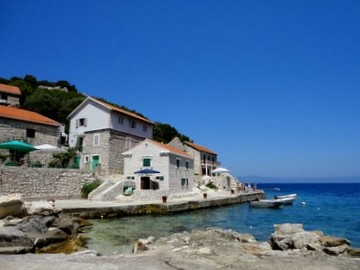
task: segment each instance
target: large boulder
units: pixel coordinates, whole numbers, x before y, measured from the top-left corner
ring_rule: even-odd
[[[350,243],[347,239],[329,236],[324,236],[321,231],[305,231],[302,226],[302,224],[288,224],[275,225],[275,232],[271,235],[270,239],[270,243],[273,249],[278,250],[300,249],[309,250],[315,250],[323,252],[330,255],[338,255],[346,252],[349,248]]]
[[[21,195],[16,193],[17,194],[12,194],[0,196],[0,219],[2,219],[8,216],[22,216],[24,215],[24,211],[23,202]]]

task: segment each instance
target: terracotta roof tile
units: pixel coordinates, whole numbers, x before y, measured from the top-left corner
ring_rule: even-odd
[[[187,145],[192,147],[197,150],[201,152],[209,153],[210,154],[216,155],[218,154],[213,151],[207,148],[197,144],[186,141],[184,143]]]
[[[30,111],[13,107],[4,106],[0,105],[0,118],[5,118],[28,122],[40,124],[54,126],[61,126],[59,125],[61,124],[56,121],[42,115],[35,112]]]
[[[147,119],[140,116],[136,114],[120,108],[107,103],[94,98],[91,99],[93,99],[97,102],[101,104],[111,110],[116,111],[121,113],[132,117],[140,120],[144,122],[146,122],[152,125],[154,125],[154,123]]]
[[[171,152],[188,157],[192,158],[192,156],[180,149],[169,145],[167,144],[165,144],[158,142],[157,141],[148,139],[148,140],[157,145],[170,151]]]
[[[16,86],[9,85],[3,84],[0,83],[0,92],[3,92],[15,95],[19,95],[20,97],[21,93],[20,88]]]

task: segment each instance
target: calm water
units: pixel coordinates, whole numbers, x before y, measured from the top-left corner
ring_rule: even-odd
[[[274,230],[273,225],[284,223],[302,223],[305,230],[321,230],[326,234],[346,238],[351,241],[351,246],[360,247],[360,183],[352,184],[258,184],[258,188],[263,189],[269,198],[275,195],[298,193],[298,197],[293,206],[285,206],[280,209],[257,209],[249,207],[248,203],[218,208],[165,216],[149,216],[131,217],[103,220],[93,220],[94,227],[85,235],[89,238],[87,247],[104,254],[119,253],[129,253],[132,245],[136,239],[145,238],[151,235],[158,237],[185,230],[189,231],[193,229],[204,229],[210,227],[219,227],[225,229],[231,229],[243,233],[251,233],[258,241],[267,241]]]

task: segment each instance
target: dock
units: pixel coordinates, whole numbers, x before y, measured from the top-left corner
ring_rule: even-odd
[[[202,195],[190,197],[171,199],[164,203],[161,200],[157,201],[137,201],[133,200],[121,201],[95,201],[83,199],[73,200],[56,200],[55,207],[63,209],[63,213],[77,215],[83,218],[92,219],[112,218],[117,217],[132,216],[157,214],[160,215],[170,214],[193,211],[203,209],[225,206],[235,204],[245,203],[254,200],[264,198],[265,194],[262,190],[256,191],[235,193],[221,192],[215,192],[209,193],[206,199]]]

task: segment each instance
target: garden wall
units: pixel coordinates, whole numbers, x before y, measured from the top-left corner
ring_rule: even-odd
[[[20,193],[24,199],[30,200],[35,199],[47,199],[51,198],[56,199],[62,199],[81,198],[81,188],[86,184],[92,182],[97,178],[93,173],[85,173],[76,169],[66,169],[44,168],[16,167],[0,165],[0,194]]]

